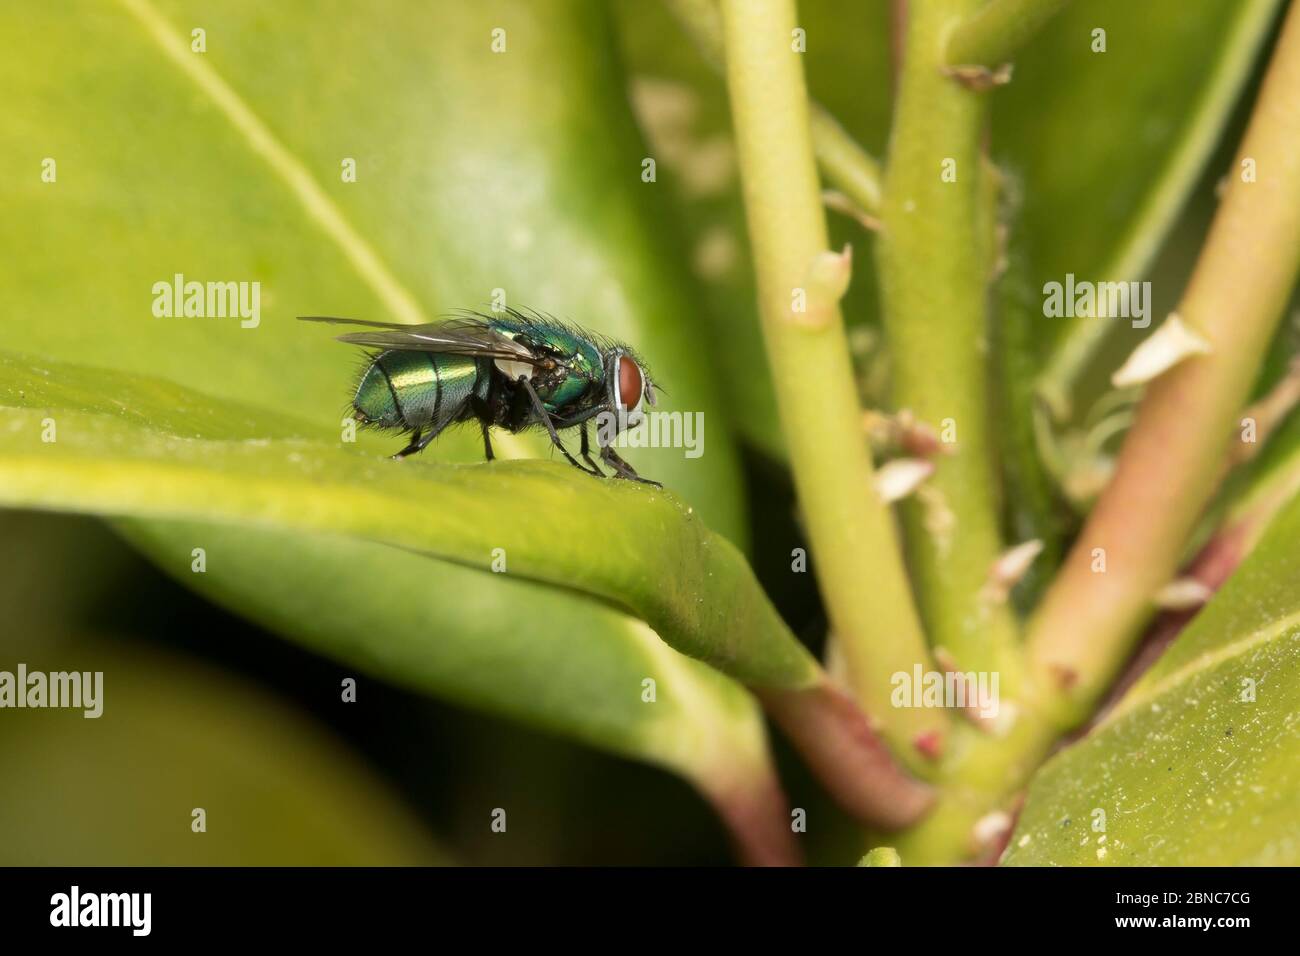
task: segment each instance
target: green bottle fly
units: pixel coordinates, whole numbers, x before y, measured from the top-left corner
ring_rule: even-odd
[[[607,477],[591,458],[588,425],[598,418],[597,440],[601,460],[616,476],[658,485],[639,476],[602,437],[640,424],[643,403],[656,404],[655,388],[643,364],[627,346],[537,313],[509,310],[499,315],[466,314],[434,324],[405,325],[308,315],[303,320],[365,326],[369,330],[341,335],[338,340],[377,349],[362,373],[352,403],[356,419],[365,426],[410,433],[409,443],[393,457],[400,458],[421,451],[448,426],[476,421],[481,429],[487,460],[494,459],[489,431],[493,425],[514,433],[541,426],[572,465],[597,476]],[[563,446],[558,431],[579,428],[581,463]]]

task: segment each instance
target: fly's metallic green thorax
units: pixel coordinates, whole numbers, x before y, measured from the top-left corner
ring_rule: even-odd
[[[570,463],[591,473],[604,476],[591,457],[587,424],[605,415],[617,427],[638,423],[643,403],[655,404],[655,388],[644,366],[627,346],[540,314],[511,310],[498,315],[465,314],[442,322],[413,326],[326,317],[302,317],[307,320],[364,326],[368,330],[340,335],[339,340],[376,349],[362,373],[352,400],[355,417],[365,426],[410,432],[410,442],[395,458],[420,451],[449,425],[473,421],[479,423],[488,460],[493,458],[488,428],[501,427],[513,433],[541,426]],[[643,480],[602,438],[598,430],[600,459],[619,477]],[[584,466],[574,458],[560,440],[558,430],[579,428]]]
[[[556,378],[555,383],[546,382],[547,392],[543,397],[543,403],[553,411],[589,396],[599,398],[605,390],[605,372],[601,349],[594,335],[567,327],[557,322],[544,320],[532,322],[527,319],[510,316],[505,318],[493,318],[488,325],[513,341],[526,344],[532,349],[551,353],[563,362],[563,375]]]

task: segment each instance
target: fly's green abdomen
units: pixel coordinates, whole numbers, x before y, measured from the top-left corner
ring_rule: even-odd
[[[364,371],[358,384],[352,404],[357,414],[358,419],[366,423],[386,427],[405,427],[396,402],[396,397],[386,375],[380,368],[378,362],[372,362]]]
[[[462,417],[472,394],[485,396],[489,382],[487,363],[472,357],[433,354],[424,352],[395,350],[381,353],[363,374],[353,401],[354,407],[368,424],[407,429],[431,427],[435,433]]]

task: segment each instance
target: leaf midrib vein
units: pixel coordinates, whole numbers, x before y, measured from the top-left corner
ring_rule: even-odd
[[[411,293],[391,271],[376,251],[354,227],[316,181],[307,166],[279,141],[267,125],[203,56],[193,54],[180,36],[148,0],[118,0],[124,9],[141,25],[170,61],[192,80],[241,134],[251,150],[262,158],[296,198],[308,216],[339,248],[362,280],[399,321],[408,324],[422,324],[430,320]],[[516,435],[500,435],[497,443],[509,457],[520,457],[524,448]]]
[[[1121,702],[1103,722],[1103,726],[1108,725],[1125,715],[1141,704],[1153,701],[1201,673],[1210,669],[1223,662],[1246,653],[1255,647],[1283,636],[1292,628],[1300,625],[1300,611],[1296,611],[1256,631],[1198,655],[1166,676],[1156,681],[1147,688],[1135,688],[1139,691]]]

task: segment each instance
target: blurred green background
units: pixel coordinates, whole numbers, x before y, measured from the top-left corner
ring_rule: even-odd
[[[0,864],[499,864],[725,864],[732,860],[727,840],[709,808],[687,784],[668,774],[499,719],[440,703],[313,655],[208,603],[152,567],[109,529],[94,519],[8,511],[0,515],[0,602],[7,624],[0,632],[0,668],[26,662],[30,670],[105,670],[104,716],[88,720],[78,711],[4,711],[0,725]],[[788,760],[805,806],[822,806],[813,787]],[[507,833],[490,832],[490,810],[508,808]],[[190,809],[206,808],[208,832],[191,833]],[[358,679],[357,702],[341,702],[341,680]],[[822,827],[817,841],[833,844],[835,835]]]
[[[55,1],[0,10],[0,80],[16,101],[0,122],[0,175],[12,188],[0,228],[0,349],[181,384],[225,403],[248,403],[332,435],[355,355],[292,323],[292,315],[316,311],[385,319],[392,302],[366,282],[193,80],[168,61],[150,25],[186,41],[191,23],[208,29],[206,60],[307,169],[425,312],[480,306],[502,284],[515,304],[547,309],[635,343],[680,408],[707,410],[709,452],[695,464],[670,451],[629,455],[741,548],[791,629],[820,654],[826,626],[811,575],[790,573],[791,548],[803,546],[762,356],[723,83],[661,5],[647,0],[498,0],[482,4]],[[696,789],[652,763],[689,773],[618,726],[563,709],[592,683],[558,640],[512,672],[509,643],[467,686],[450,670],[424,694],[393,678],[405,660],[366,670],[345,663],[350,632],[316,642],[281,620],[296,579],[286,571],[258,588],[217,566],[189,591],[96,518],[0,512],[0,668],[106,670],[106,712],[96,721],[65,711],[0,712],[0,863],[721,864],[733,860],[723,829]],[[1064,330],[1038,315],[1031,291],[1068,270],[1099,281],[1119,261],[1153,280],[1157,321],[1178,297],[1215,205],[1214,192],[1245,118],[1275,3],[1205,0],[1191,17],[1181,0],[1078,2],[1028,49],[1010,88],[994,93],[992,155],[1009,176],[1012,282],[999,290],[998,336],[1021,361],[1001,369],[1008,537],[1064,540],[1078,519],[1032,448],[1027,393]],[[891,77],[887,3],[804,0],[809,90],[877,157],[887,144]],[[178,270],[197,278],[263,277],[270,292],[256,333],[197,319],[148,324],[149,286]],[[855,244],[855,279],[845,303],[865,403],[883,405],[888,386],[868,232],[831,213],[832,245]],[[857,859],[856,836],[778,739],[771,743],[791,804],[811,810],[805,845],[814,862]],[[533,626],[520,591],[457,575],[428,559],[428,601],[464,614],[486,601],[503,633]],[[622,623],[570,594],[552,594],[557,621],[640,666]],[[1073,388],[1077,426],[1138,334],[1121,323]],[[157,521],[132,533],[157,563],[188,542],[181,526]],[[698,678],[717,711],[752,705],[733,684]],[[475,461],[477,436],[441,438],[430,458]],[[1262,389],[1296,349],[1297,325],[1286,322]],[[1098,22],[1109,28],[1112,50],[1099,60],[1079,40]],[[555,682],[555,713],[523,700],[530,682]],[[34,172],[47,154],[60,158],[60,191],[52,195]],[[357,188],[337,182],[339,156],[357,157]],[[673,733],[710,735],[717,728],[673,715]],[[491,28],[505,23],[510,53],[490,55]],[[316,555],[307,539],[285,549],[284,564]],[[394,613],[394,637],[430,639]],[[1160,215],[1143,203],[1160,189],[1176,198]],[[508,833],[490,831],[492,808],[508,808]],[[190,808],[207,810],[207,833],[191,833]],[[657,183],[641,182],[643,157],[658,159]],[[391,453],[390,440],[364,438],[362,452]],[[340,681],[357,678],[357,702],[341,701]],[[337,589],[357,583],[340,558]],[[1161,254],[1124,257],[1136,242]]]

